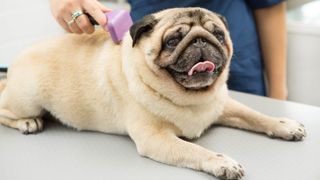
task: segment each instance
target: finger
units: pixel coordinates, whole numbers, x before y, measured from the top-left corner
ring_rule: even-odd
[[[63,27],[64,30],[70,33],[72,32],[69,27],[68,25],[63,18],[58,18],[57,20],[59,24]]]
[[[101,27],[104,27],[106,25],[107,21],[106,17],[105,16],[105,15],[101,9],[99,5],[99,3],[92,1],[85,1],[88,2],[84,4],[84,7],[87,12],[96,20]]]
[[[76,12],[77,11],[82,10],[82,8],[78,5],[80,4],[76,4],[72,3],[74,4],[70,4],[69,8],[69,12],[66,12],[64,15],[65,21],[68,23],[69,27],[73,33],[81,34],[84,32],[80,29],[82,28],[79,28],[77,23],[76,22],[77,19],[82,16],[83,15],[81,15],[74,19],[74,21],[72,21],[73,17],[72,19],[72,14]]]
[[[82,14],[82,15],[78,17],[75,21],[76,21],[76,23],[80,29],[84,32],[88,34],[90,34],[94,32],[94,27],[90,22],[88,18],[85,14]]]
[[[69,24],[69,26],[72,32],[78,34],[82,34],[83,32],[78,26],[76,23],[77,22],[72,22],[74,23]]]
[[[103,4],[99,2],[97,2],[99,6],[99,7],[104,13],[112,11],[112,9],[105,6]]]
[[[72,32],[77,34],[81,34],[83,33],[82,31],[78,26],[76,22],[72,20],[72,18],[69,19],[65,18],[65,22],[67,22],[68,26],[71,31]]]

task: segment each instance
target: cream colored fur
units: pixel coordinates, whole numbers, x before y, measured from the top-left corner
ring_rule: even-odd
[[[35,45],[23,52],[9,69],[7,83],[4,89],[4,83],[0,84],[0,92],[3,88],[0,100],[0,123],[10,127],[16,128],[26,133],[33,133],[43,129],[42,116],[46,109],[63,123],[79,130],[93,130],[107,133],[128,134],[136,144],[139,154],[167,164],[204,171],[219,177],[229,179],[237,179],[242,177],[244,172],[241,165],[225,155],[212,152],[192,143],[182,140],[177,137],[198,138],[206,128],[215,123],[264,133],[289,140],[293,138],[300,140],[305,134],[303,127],[297,122],[283,118],[272,118],[254,111],[231,99],[228,95],[226,83],[229,71],[228,66],[208,91],[191,92],[184,89],[174,81],[166,72],[155,65],[152,61],[160,50],[159,46],[167,21],[160,20],[152,36],[142,38],[138,46],[132,49],[132,40],[128,33],[120,45],[115,45],[110,39],[107,33],[100,31],[92,35],[74,35],[70,34]],[[154,16],[160,19],[170,18],[176,13],[195,10],[196,9],[174,9],[159,13]],[[230,61],[232,54],[232,42],[227,34],[227,47],[225,51]],[[222,27],[227,31],[217,16],[205,10],[200,9],[215,18],[218,25]],[[153,54],[146,56],[155,47]]]

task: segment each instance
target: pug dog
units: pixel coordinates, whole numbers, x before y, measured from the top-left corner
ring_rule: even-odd
[[[19,56],[9,69],[7,79],[2,81],[0,105],[0,120],[1,124],[20,130],[25,134],[36,133],[44,128],[42,116],[48,111],[64,124],[79,130],[88,130],[108,133],[129,135],[136,145],[139,154],[157,161],[171,165],[203,171],[223,179],[240,179],[244,174],[243,167],[234,160],[224,154],[213,152],[186,140],[200,137],[203,132],[213,124],[223,125],[267,134],[268,136],[282,138],[286,140],[300,141],[304,138],[306,133],[303,125],[290,119],[270,117],[255,111],[245,106],[229,97],[226,82],[228,77],[230,62],[233,52],[232,44],[225,19],[217,14],[202,8],[177,8],[164,10],[154,14],[148,15],[133,25],[120,44],[114,44],[107,32],[99,31],[92,35],[77,35],[69,34],[32,46]]]

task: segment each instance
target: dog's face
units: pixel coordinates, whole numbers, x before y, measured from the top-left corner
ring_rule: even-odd
[[[140,48],[143,52],[149,66],[159,76],[164,73],[169,74],[176,83],[188,90],[204,90],[213,85],[220,75],[228,65],[232,55],[232,45],[224,18],[205,9],[199,8],[177,8],[175,9],[170,9],[151,15],[146,16],[140,21],[136,23],[131,27],[130,32],[133,42],[133,48]]]

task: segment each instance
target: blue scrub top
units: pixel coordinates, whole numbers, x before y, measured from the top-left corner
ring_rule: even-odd
[[[263,65],[258,34],[252,12],[254,9],[268,7],[276,4],[282,2],[282,0],[179,0],[175,1],[171,0],[127,0],[131,5],[131,14],[134,21],[141,19],[145,15],[169,8],[178,7],[202,7],[218,13],[226,17],[227,19],[234,48],[234,55],[232,59],[230,70],[230,76],[228,82],[229,89],[239,91],[260,95],[266,95],[266,90],[264,78]]]

